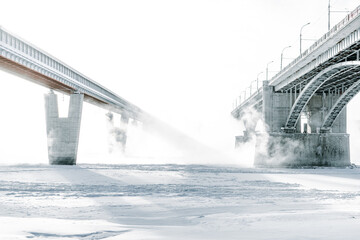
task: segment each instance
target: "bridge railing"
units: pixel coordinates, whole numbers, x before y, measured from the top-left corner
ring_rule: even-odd
[[[348,14],[348,15],[332,28],[306,50],[302,53],[295,59],[291,62],[275,75],[272,77],[271,81],[276,80],[274,79],[278,78],[286,72],[304,58],[313,52],[329,39],[331,37],[334,35],[353,20],[360,15],[360,6],[358,6],[358,7]],[[246,102],[248,99],[252,97],[252,95],[246,96],[245,94],[245,98],[240,98],[240,102],[236,100],[233,104],[233,108],[235,109]],[[259,89],[263,87],[261,85]]]
[[[139,108],[123,99],[104,87],[87,77],[57,59],[44,51],[6,31],[0,25],[0,55],[17,62],[29,68],[40,71],[40,73],[47,75],[52,75],[48,77],[56,76],[59,81],[64,80],[68,80],[63,83],[76,90],[87,94],[101,100],[126,109],[127,108],[135,112],[140,110]]]
[[[255,90],[256,91],[253,91],[252,84],[252,82],[249,87],[247,87],[245,91],[243,91],[244,94],[239,95],[239,97],[234,100],[233,103],[233,109],[235,109],[246,102],[247,102],[254,96],[262,91],[262,86],[263,80],[254,80],[257,81],[257,86]],[[247,89],[249,89],[249,93],[247,95]]]

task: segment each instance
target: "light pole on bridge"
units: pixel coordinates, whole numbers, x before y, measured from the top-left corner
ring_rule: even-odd
[[[283,54],[284,50],[291,47],[292,46],[288,46],[284,48],[283,49],[281,53],[281,61],[280,70],[282,70]]]
[[[302,29],[306,26],[310,24],[310,22],[308,22],[308,23],[302,26],[300,30],[300,56],[302,53]]]
[[[251,81],[251,83],[249,89],[250,87],[250,97],[252,94],[252,86],[253,82],[257,81],[255,80]]]
[[[331,7],[330,4],[330,0],[328,2],[328,31],[330,31],[330,14],[331,10],[330,12]]]
[[[258,73],[256,81],[257,81],[257,91],[259,88],[259,75],[263,73],[264,72],[259,72],[261,73]]]
[[[331,7],[330,0],[328,2],[328,31],[330,31],[330,24],[331,12],[344,13],[344,12],[349,13],[349,11],[331,11]]]
[[[267,63],[266,72],[266,80],[268,80],[268,65],[274,62],[275,61],[271,61]]]

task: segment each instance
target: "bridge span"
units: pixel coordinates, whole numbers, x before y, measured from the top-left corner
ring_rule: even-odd
[[[350,164],[349,145],[349,136],[346,132],[346,105],[360,90],[360,5],[348,15],[287,66],[269,80],[263,81],[263,85],[250,95],[238,97],[231,116],[243,121],[246,129],[243,136],[236,137],[236,145],[240,144],[255,135],[257,136],[257,153],[255,159],[255,165],[283,165],[288,166],[307,165],[345,166]],[[263,133],[255,132],[256,122],[261,119],[267,128]],[[253,114],[249,122],[249,114],[255,111],[261,114]]]
[[[121,114],[121,129],[120,140],[125,147],[126,141],[126,127],[130,118],[136,121],[144,122],[152,118],[140,108],[117,95],[49,54],[28,42],[0,27],[0,69],[19,76],[40,85],[47,87],[51,89],[50,93],[45,95],[45,104],[48,142],[48,154],[50,164],[76,164],[77,151],[82,111],[83,100],[116,113]],[[59,119],[57,99],[56,94],[51,90],[55,90],[70,95],[70,103],[68,117]],[[108,117],[113,117],[110,113]]]

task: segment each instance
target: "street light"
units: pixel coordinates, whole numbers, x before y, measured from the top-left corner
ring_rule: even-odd
[[[248,88],[249,90],[249,97],[248,98],[252,97],[251,96],[251,84],[250,86],[246,88],[246,92]]]
[[[280,70],[282,70],[282,67],[283,55],[284,50],[291,47],[292,46],[288,46],[284,48],[281,53],[281,61]]]
[[[349,11],[331,11],[331,7],[330,0],[328,2],[328,31],[330,31],[330,21],[331,13],[334,12],[340,13],[344,12],[349,13]]]
[[[257,81],[255,80],[251,81],[251,83],[249,89],[250,87],[250,97],[252,94],[252,86],[253,82]]]
[[[257,91],[259,88],[258,79],[260,74],[264,73],[263,72],[259,72],[261,73],[258,73],[256,81],[257,81]]]
[[[275,61],[272,61],[267,63],[266,72],[266,80],[268,80],[268,65],[274,62]]]
[[[246,99],[246,89],[243,91],[241,92],[244,93],[244,102]]]
[[[306,26],[310,24],[310,22],[306,24],[301,27],[300,32],[300,56],[302,53],[302,29]]]
[[[331,7],[330,4],[330,0],[328,2],[328,31],[330,31],[330,14],[331,10],[330,12]]]

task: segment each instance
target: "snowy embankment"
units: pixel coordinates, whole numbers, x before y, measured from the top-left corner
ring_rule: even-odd
[[[241,168],[192,165],[88,165],[66,166],[28,165],[0,166],[0,239],[195,239],[360,239],[360,168],[337,169],[333,168],[317,169],[247,169]]]

